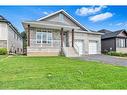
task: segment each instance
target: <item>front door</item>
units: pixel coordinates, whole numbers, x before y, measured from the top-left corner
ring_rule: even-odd
[[[64,32],[64,45],[65,47],[69,47],[69,39],[68,32]]]

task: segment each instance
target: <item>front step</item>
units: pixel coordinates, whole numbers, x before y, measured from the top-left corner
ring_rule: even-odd
[[[66,57],[79,57],[79,56],[73,47],[64,47],[63,50]]]

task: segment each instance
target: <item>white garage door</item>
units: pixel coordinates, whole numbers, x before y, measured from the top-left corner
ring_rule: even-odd
[[[79,40],[75,41],[75,49],[80,52],[79,53],[81,56],[83,53],[83,41],[82,40]]]
[[[97,54],[97,41],[89,41],[89,54]]]

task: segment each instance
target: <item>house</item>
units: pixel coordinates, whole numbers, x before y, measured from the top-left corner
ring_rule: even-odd
[[[127,53],[127,31],[123,29],[122,30],[114,31],[113,32],[108,30],[103,29],[103,30],[98,31],[98,32],[103,33],[101,40],[102,39],[101,43],[102,41],[101,45],[102,43],[102,52],[109,51],[114,51],[118,52]]]
[[[43,17],[35,21],[25,21],[22,23],[24,28],[27,33],[27,39],[28,43],[27,50],[27,55],[30,56],[56,56],[60,54],[63,54],[68,57],[74,57],[91,54],[101,54],[101,33],[92,32],[82,25],[76,20],[66,12],[64,10],[60,10],[56,12],[48,15],[48,16]]]
[[[8,53],[19,53],[19,54],[23,52],[23,40],[20,34],[17,29],[13,26],[11,22],[6,19],[2,16],[0,16],[0,48],[7,48]]]

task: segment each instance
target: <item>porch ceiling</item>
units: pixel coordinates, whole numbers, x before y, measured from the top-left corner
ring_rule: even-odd
[[[28,27],[29,24],[31,27],[46,28],[56,29],[60,29],[63,28],[65,30],[70,30],[75,29],[76,30],[81,28],[79,27],[71,26],[67,24],[60,22],[46,21],[25,21],[27,22],[23,22],[23,25],[25,29]]]

